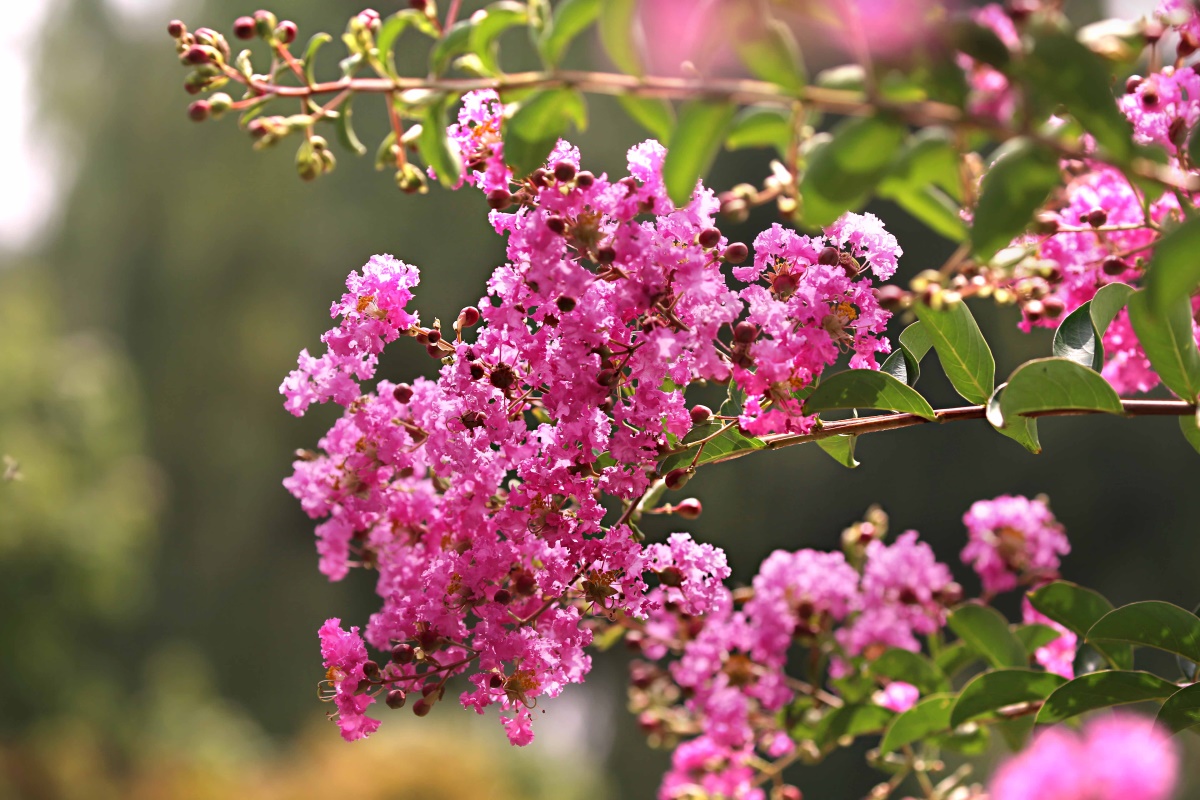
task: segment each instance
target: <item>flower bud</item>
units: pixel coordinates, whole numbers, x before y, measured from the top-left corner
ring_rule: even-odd
[[[480,322],[481,314],[478,308],[473,306],[469,306],[462,309],[458,318],[462,327],[472,327]]]
[[[693,520],[698,518],[702,512],[702,505],[700,500],[696,498],[688,498],[675,505],[674,510],[679,516],[687,520]]]
[[[691,408],[690,413],[691,421],[693,425],[699,425],[708,422],[713,417],[713,413],[711,409],[705,405],[697,404]]]
[[[363,670],[364,676],[370,680],[379,680],[381,676],[381,671],[379,666],[374,660],[369,660],[363,663]]]
[[[610,264],[614,262],[616,258],[616,254],[615,249],[610,246],[605,246],[597,249],[596,253],[597,261],[601,264]]]
[[[404,691],[399,689],[394,689],[389,691],[386,697],[386,703],[388,707],[395,710],[401,708],[405,705],[406,695]]]
[[[619,373],[615,369],[607,368],[599,371],[596,378],[598,384],[605,387],[610,387],[617,383],[619,377]]]
[[[415,715],[419,717],[423,717],[428,715],[432,708],[432,704],[426,699],[422,699],[414,703],[412,709]]]
[[[1102,208],[1095,208],[1088,213],[1086,219],[1087,224],[1093,227],[1102,227],[1107,221],[1107,214]]]
[[[560,182],[569,182],[576,176],[577,170],[576,166],[568,161],[558,161],[553,168],[554,178]]]
[[[817,260],[818,264],[829,266],[837,265],[840,260],[840,250],[831,246],[827,246],[821,250]]]
[[[505,189],[499,187],[488,192],[487,196],[487,202],[490,208],[497,210],[502,210],[510,206],[512,202],[512,195]]]
[[[255,20],[257,29],[257,34],[261,37],[265,39],[269,38],[272,34],[277,26],[277,19],[274,14],[269,11],[261,9],[255,12],[253,16]]]
[[[210,46],[200,45],[192,45],[182,54],[182,59],[185,63],[193,65],[200,65],[210,63],[215,60],[216,50]]]
[[[1057,297],[1050,296],[1043,299],[1043,304],[1046,316],[1052,319],[1060,317],[1065,310],[1065,305],[1063,301]]]
[[[887,284],[873,289],[880,306],[886,310],[895,311],[903,306],[908,296],[907,292],[902,287],[892,284]]]
[[[477,381],[482,379],[485,373],[485,369],[482,364],[473,361],[469,366],[469,372],[472,379]]]
[[[587,171],[580,171],[575,179],[576,186],[581,189],[586,189],[591,187],[595,182],[595,178],[594,173]]]
[[[401,643],[394,646],[391,651],[391,658],[393,662],[402,665],[410,663],[415,659],[415,649],[409,644],[405,643]]]
[[[750,322],[744,320],[736,324],[733,335],[734,341],[740,344],[748,344],[752,342],[757,338],[758,332],[757,326]]]
[[[1144,78],[1136,74],[1130,76],[1125,83],[1125,91],[1128,95],[1134,93],[1141,85],[1144,81]]]
[[[249,40],[255,37],[257,30],[256,22],[252,17],[246,16],[242,16],[235,20],[233,30],[235,37],[241,40]]]
[[[724,260],[730,263],[739,264],[745,261],[749,254],[749,248],[743,243],[739,242],[735,242],[726,247],[723,256]]]
[[[298,28],[295,22],[288,20],[284,20],[275,28],[274,35],[275,41],[280,44],[287,45],[294,42],[298,34]]]
[[[667,488],[673,490],[677,490],[682,488],[688,483],[695,472],[695,469],[691,467],[674,469],[668,472],[664,477],[664,482]]]
[[[495,673],[489,677],[489,686],[493,689],[498,689],[502,687],[504,683],[504,678],[501,674]]]
[[[678,588],[682,586],[684,582],[684,576],[681,570],[675,566],[669,566],[657,573],[662,585],[674,588]]]
[[[425,174],[414,164],[406,162],[397,171],[395,177],[398,188],[406,194],[425,194],[428,190]]]
[[[566,221],[563,217],[555,215],[556,216],[551,216],[546,219],[546,227],[552,232],[558,235],[564,235],[567,229],[567,225]]]
[[[557,307],[562,313],[567,313],[573,310],[577,305],[577,301],[572,297],[564,295],[559,297],[556,302]]]
[[[189,118],[197,122],[201,122],[207,120],[210,115],[211,107],[209,101],[205,100],[197,100],[190,104],[187,111]]]
[[[1039,300],[1031,300],[1024,305],[1024,310],[1027,318],[1032,322],[1038,322],[1045,316],[1045,309],[1043,303]]]
[[[512,593],[505,589],[498,589],[493,596],[493,601],[502,605],[508,605],[512,600]]]
[[[697,237],[697,243],[702,247],[706,249],[710,249],[714,247],[719,243],[721,236],[720,230],[714,227],[709,227],[701,231]]]
[[[167,30],[170,36],[176,39],[182,38],[187,31],[186,25],[181,20],[173,19],[168,23]]]
[[[516,383],[516,375],[511,366],[504,364],[500,364],[493,369],[489,378],[490,383],[495,387],[505,392]]]
[[[398,384],[393,391],[393,397],[398,403],[407,404],[411,399],[413,395],[413,390],[411,386],[407,384]]]

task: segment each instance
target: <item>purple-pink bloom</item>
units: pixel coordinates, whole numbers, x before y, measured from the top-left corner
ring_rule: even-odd
[[[1020,580],[1052,579],[1058,572],[1060,557],[1070,552],[1070,546],[1062,526],[1056,520],[1045,500],[1004,495],[989,501],[976,501],[962,518],[970,539],[961,555],[963,561],[970,564],[980,577],[985,593],[993,594],[1015,588]]]

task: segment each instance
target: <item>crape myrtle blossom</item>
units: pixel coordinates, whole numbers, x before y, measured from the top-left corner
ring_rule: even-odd
[[[754,714],[779,707],[792,694],[781,683],[783,641],[770,640],[771,630],[743,628],[723,581],[730,573],[722,552],[678,532],[662,543],[644,544],[635,526],[639,502],[658,478],[658,460],[709,415],[694,415],[683,392],[695,382],[726,383],[745,394],[739,417],[722,423],[758,434],[811,430],[815,422],[796,395],[846,352],[855,366],[873,368],[890,347],[882,332],[890,314],[880,309],[870,284],[895,272],[900,247],[875,216],[848,214],[814,238],[776,226],[758,239],[753,264],[730,281],[723,266],[748,260],[749,247],[728,241],[713,224],[719,201],[700,184],[683,209],[670,203],[661,176],[665,148],[651,140],[629,151],[629,176],[615,180],[583,170],[577,149],[560,140],[544,168],[518,181],[505,164],[499,132],[504,108],[492,91],[469,94],[450,133],[464,164],[463,182],[487,194],[491,226],[507,240],[506,262],[494,270],[478,307],[465,308],[451,327],[423,327],[409,305],[419,272],[391,256],[377,256],[347,279],[347,291],[331,310],[339,324],[321,337],[327,352],[315,357],[305,352],[281,388],[289,411],[301,416],[311,404],[332,401],[345,409],[314,452],[301,452],[285,485],[315,521],[321,572],[336,581],[356,567],[373,569],[381,605],[358,637],[331,621],[321,633],[344,736],[358,739],[376,728],[364,712],[377,698],[424,716],[443,695],[452,676],[466,676],[461,703],[480,712],[497,705],[510,739],[518,745],[532,740],[531,709],[587,675],[593,628],[612,620],[644,620],[649,628],[669,614],[727,616],[728,628],[705,633],[713,653],[756,652],[777,668],[745,695],[736,679],[717,683],[699,651],[677,668],[680,679],[702,688],[696,698],[721,721],[712,736],[724,746],[751,747]],[[815,560],[809,580],[815,617],[841,619],[858,607],[857,573],[844,563],[830,575],[828,558]],[[401,337],[414,338],[441,364],[437,377],[404,383],[373,379],[382,348]],[[751,614],[783,620],[798,612],[765,590]],[[382,654],[377,661],[345,643],[347,637]],[[605,494],[624,504],[624,513],[606,512]]]
[[[1120,712],[1093,718],[1086,723],[1081,734],[1059,725],[1039,733],[1029,747],[1000,767],[990,785],[990,800],[1168,800],[1173,795],[1179,772],[1179,756],[1168,735],[1149,720],[1132,714]]]
[[[1044,498],[1029,499],[1021,496],[1002,495],[992,500],[975,502],[962,518],[970,540],[961,553],[963,561],[970,564],[979,576],[986,594],[995,594],[1015,588],[1019,581],[1048,580],[1057,577],[1061,556],[1070,553],[1070,546],[1062,526],[1058,523]]]

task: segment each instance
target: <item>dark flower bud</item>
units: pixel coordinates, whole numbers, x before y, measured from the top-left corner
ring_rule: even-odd
[[[298,28],[295,22],[288,20],[284,20],[278,24],[275,30],[275,39],[281,44],[287,45],[295,41],[298,34]]]
[[[1186,58],[1196,52],[1200,47],[1200,41],[1191,33],[1186,31],[1182,31],[1177,46],[1177,56],[1181,59]]]
[[[198,65],[205,64],[211,62],[211,48],[198,45],[193,45],[183,54],[183,59],[187,64]]]
[[[1031,300],[1024,305],[1024,309],[1027,319],[1032,322],[1039,322],[1045,315],[1045,311],[1044,304],[1039,300]]]
[[[363,672],[366,678],[373,680],[380,680],[381,672],[379,665],[373,660],[369,660],[363,663]]]
[[[463,327],[472,327],[480,322],[481,314],[478,308],[473,306],[469,306],[462,309],[458,318]]]
[[[596,253],[597,261],[601,264],[610,264],[614,262],[616,258],[616,254],[615,249],[610,246],[605,246],[597,249]]]
[[[441,639],[440,635],[436,631],[427,628],[418,632],[416,638],[421,647],[425,650],[431,650],[437,647]]]
[[[1042,300],[1046,316],[1053,319],[1060,317],[1065,310],[1065,305],[1063,301],[1056,297],[1051,296]]]
[[[658,576],[662,584],[669,587],[678,588],[682,586],[684,582],[684,576],[682,572],[678,567],[670,566],[658,572]]]
[[[841,255],[839,250],[831,246],[827,246],[821,250],[817,260],[818,264],[829,266],[838,265]]]
[[[1107,214],[1102,208],[1097,208],[1090,211],[1087,215],[1086,220],[1089,225],[1093,227],[1102,227],[1107,221]]]
[[[505,189],[499,187],[488,192],[487,197],[487,202],[490,208],[497,210],[502,210],[510,206],[512,201],[512,195]]]
[[[415,10],[422,11],[426,10],[428,0],[409,0],[409,6]]]
[[[415,702],[412,708],[414,714],[419,717],[423,717],[428,715],[432,708],[432,704],[426,699],[422,699],[416,702]]]
[[[1132,75],[1125,81],[1125,92],[1128,94],[1134,93],[1142,84],[1144,82],[1144,78],[1138,75]]]
[[[958,604],[963,599],[963,589],[957,582],[952,582],[945,585],[938,593],[936,598],[939,603],[944,606],[950,607]]]
[[[471,411],[462,415],[461,420],[464,426],[468,431],[483,426],[486,421],[485,415],[479,411]]]
[[[512,599],[512,593],[505,589],[498,589],[493,596],[493,601],[502,605],[506,605],[510,603]]]
[[[850,253],[840,253],[839,258],[839,263],[843,268],[847,276],[851,278],[855,277],[861,270],[861,264]]]
[[[593,173],[589,171],[580,171],[576,177],[576,186],[582,189],[590,188],[595,183],[595,177]]]
[[[567,227],[566,220],[560,216],[552,216],[547,218],[546,223],[547,228],[552,232],[559,235],[565,234]]]
[[[609,387],[617,383],[619,374],[615,369],[607,368],[599,371],[596,378],[597,383],[602,386]]]
[[[1180,117],[1176,117],[1171,123],[1168,128],[1168,137],[1171,142],[1177,146],[1182,146],[1186,140],[1188,130],[1186,121]]]
[[[180,38],[186,33],[187,29],[185,24],[181,20],[173,19],[168,23],[167,30],[170,36],[176,39]]]
[[[1160,98],[1158,92],[1153,88],[1147,88],[1142,94],[1141,98],[1143,107],[1153,108],[1158,106]]]
[[[1102,270],[1107,276],[1114,277],[1121,275],[1128,270],[1128,264],[1117,258],[1107,258],[1102,265]]]
[[[564,295],[558,298],[556,302],[557,307],[562,313],[567,313],[575,309],[577,302],[573,297]]]
[[[1033,229],[1036,233],[1047,236],[1055,234],[1059,228],[1059,223],[1056,217],[1051,213],[1045,212],[1041,212],[1035,216]]]
[[[255,37],[257,30],[256,21],[251,17],[247,16],[243,16],[236,19],[233,26],[233,30],[235,37],[241,40],[249,40]]]
[[[522,596],[531,594],[537,587],[536,580],[532,574],[524,570],[519,570],[513,578],[513,588],[517,594]]]
[[[675,505],[675,513],[687,520],[693,520],[698,518],[702,512],[702,505],[700,500],[696,498],[688,498]]]
[[[489,684],[491,688],[498,689],[502,687],[504,683],[504,677],[498,673],[492,674],[489,679]]]
[[[489,380],[493,386],[503,391],[512,387],[516,381],[516,375],[512,368],[506,364],[500,364],[492,370]]]
[[[474,362],[469,365],[469,370],[472,380],[480,380],[484,377],[485,371],[483,365],[477,362]]]
[[[391,651],[391,658],[393,662],[402,665],[410,663],[415,659],[415,649],[409,644],[405,643],[401,643],[394,646]]]
[[[748,321],[741,321],[735,326],[733,335],[734,341],[740,344],[748,344],[752,342],[757,338],[758,332],[757,326]]]
[[[712,410],[708,406],[697,404],[690,409],[690,417],[693,425],[698,425],[707,422],[712,418],[713,414]]]
[[[576,176],[577,170],[575,165],[567,161],[559,161],[554,165],[553,170],[554,177],[560,182],[566,182],[570,181]]]
[[[435,344],[430,343],[426,348],[427,352],[430,356],[436,358],[440,358],[444,356],[440,348]]]
[[[798,289],[799,277],[794,273],[789,272],[777,274],[771,279],[771,289],[778,295],[785,299],[791,296]]]
[[[548,172],[543,168],[538,168],[529,175],[529,180],[535,187],[542,188],[548,185]]]
[[[399,689],[394,689],[389,691],[386,697],[386,703],[390,709],[400,709],[405,705],[406,699],[406,695],[404,691]]]
[[[749,254],[749,249],[744,243],[736,242],[729,245],[725,250],[723,254],[724,260],[730,263],[738,264],[744,262]]]
[[[187,111],[189,118],[194,121],[199,122],[207,120],[210,115],[211,109],[210,103],[206,100],[197,100],[190,104]]]
[[[411,386],[407,384],[398,384],[393,391],[393,397],[398,403],[405,404],[409,402],[413,395],[413,390]]]
[[[429,343],[434,344],[441,341],[442,337],[440,331],[433,329],[428,332],[427,336]]]
[[[667,488],[673,490],[677,490],[683,488],[695,473],[694,467],[673,469],[664,476],[664,482]]]
[[[875,288],[874,292],[881,307],[887,310],[895,310],[902,306],[907,296],[907,292],[902,287],[892,284],[888,284]]]
[[[719,229],[713,227],[709,227],[701,231],[697,237],[697,243],[702,247],[707,249],[715,247],[719,242],[721,237],[721,233]]]

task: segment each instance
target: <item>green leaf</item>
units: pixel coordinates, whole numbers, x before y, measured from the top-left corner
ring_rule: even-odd
[[[642,37],[636,14],[638,4],[637,0],[604,0],[598,22],[601,41],[609,57],[620,71],[640,76],[643,72],[642,60],[638,43]]]
[[[316,83],[315,76],[315,64],[316,56],[321,47],[333,40],[333,38],[330,34],[322,32],[311,37],[306,47],[304,56],[302,60],[303,70],[307,81],[310,85]]]
[[[943,647],[938,653],[934,660],[938,669],[948,677],[952,678],[968,666],[981,659],[983,657],[965,642],[959,641]]]
[[[755,437],[749,437],[741,433],[736,426],[732,426],[719,435],[706,442],[700,455],[696,458],[696,448],[691,448],[665,456],[659,462],[658,471],[661,476],[674,469],[691,465],[694,459],[697,467],[737,452],[761,449],[766,446],[762,440]],[[684,445],[690,444],[685,436]],[[714,432],[709,431],[708,436]]]
[[[690,202],[698,181],[709,168],[719,149],[736,111],[736,106],[725,102],[689,101],[681,106],[679,123],[675,130],[663,167],[663,179],[669,195],[676,207],[684,207]]]
[[[1093,411],[1116,414],[1123,414],[1122,402],[1112,386],[1097,373],[1075,362],[1062,358],[1045,358],[1026,362],[1014,372],[1000,396],[999,407],[1004,427],[1021,416],[1034,415],[1042,411],[1055,410]]]
[[[970,237],[974,252],[980,261],[986,261],[1024,232],[1034,213],[1046,200],[1050,193],[1061,181],[1057,156],[1053,151],[1024,139],[1010,141],[1011,146],[992,165],[983,178],[980,197],[976,207]]]
[[[907,138],[903,148],[880,185],[880,194],[886,196],[924,189],[933,185],[951,193],[960,192],[959,157],[951,131],[940,127],[923,128]]]
[[[1190,414],[1180,416],[1180,424],[1181,430],[1186,440],[1200,453],[1200,424],[1197,419],[1196,415]]]
[[[337,132],[342,145],[357,155],[361,156],[367,154],[367,149],[358,138],[352,126],[351,113],[351,105],[352,97],[348,97],[341,106],[337,118]]]
[[[907,683],[917,687],[923,695],[927,695],[950,690],[949,683],[946,678],[930,659],[922,654],[898,648],[890,648],[867,665],[869,670],[874,676]]]
[[[739,35],[734,35],[734,44],[741,60],[755,77],[774,83],[787,90],[794,91],[806,86],[807,78],[799,47],[789,26],[777,19],[765,19],[757,12],[751,12],[748,16],[749,25],[743,25]]]
[[[997,388],[986,404],[985,417],[996,431],[1020,444],[1030,452],[1036,455],[1043,451],[1038,436],[1036,418],[1019,416],[1012,419],[1006,419],[1001,410],[1001,397],[1008,383],[1004,383]]]
[[[411,25],[431,38],[438,39],[438,32],[429,18],[424,12],[409,8],[397,12],[384,19],[375,38],[376,51],[390,75],[396,77],[395,59],[393,49],[396,41]]]
[[[923,223],[936,233],[953,242],[962,242],[968,238],[968,227],[961,217],[959,204],[946,193],[935,186],[925,186],[917,189],[890,192],[880,189],[880,196],[894,201],[917,220]]]
[[[948,625],[962,640],[994,667],[1020,667],[1028,664],[1028,656],[1021,642],[1010,629],[1007,621],[1001,613],[990,607],[971,603],[959,606],[949,616]]]
[[[1083,638],[1095,623],[1114,609],[1113,605],[1099,593],[1066,581],[1055,581],[1027,594],[1034,609]],[[1127,645],[1111,644],[1097,647],[1115,668],[1126,670],[1132,669],[1133,664],[1132,649]]]
[[[663,99],[647,98],[630,95],[618,95],[617,100],[630,118],[648,131],[662,144],[669,145],[675,125],[675,112],[671,103]]]
[[[814,227],[822,227],[832,223],[847,210],[855,210],[863,205],[876,185],[884,175],[904,140],[906,127],[890,117],[874,116],[846,120],[837,126],[830,137],[821,139],[807,154],[807,165],[800,186],[803,201],[802,210],[804,224]]]
[[[506,30],[519,25],[526,25],[529,20],[527,8],[524,4],[513,0],[497,0],[471,16],[472,26],[469,39],[469,50],[479,57],[485,69],[492,74],[499,74],[500,68],[497,60],[498,54],[498,39]]]
[[[881,365],[881,370],[910,386],[915,386],[920,376],[920,363],[932,346],[932,342],[925,330],[922,322],[918,321],[909,325],[898,337],[898,346]]]
[[[1119,705],[1166,698],[1178,690],[1178,686],[1154,674],[1142,671],[1100,671],[1083,675],[1070,681],[1057,689],[1048,697],[1038,713],[1036,721],[1040,723],[1052,723],[1059,722],[1092,710]]]
[[[758,147],[773,147],[781,154],[786,154],[793,137],[793,127],[792,115],[786,111],[775,107],[759,106],[751,106],[742,111],[735,119],[726,138],[725,147],[731,150]]]
[[[469,19],[457,21],[438,41],[432,50],[430,56],[430,69],[432,76],[438,76],[444,73],[453,59],[470,51],[473,22]]]
[[[453,187],[462,175],[462,165],[459,150],[448,138],[446,126],[447,109],[453,102],[452,95],[443,95],[440,99],[427,108],[423,117],[421,133],[417,140],[419,151],[428,166],[433,168],[441,184],[447,187]]]
[[[1101,287],[1089,303],[1092,322],[1098,334],[1102,337],[1111,323],[1120,311],[1127,303],[1134,289],[1125,283],[1116,282]]]
[[[1038,649],[1060,638],[1063,634],[1057,629],[1048,625],[1036,623],[1016,625],[1012,627],[1013,632],[1022,644],[1027,653],[1032,654]]]
[[[517,110],[504,126],[504,153],[506,161],[518,177],[522,177],[543,165],[559,138],[565,135],[572,122],[578,129],[586,126],[586,106],[582,95],[575,90],[562,88],[539,92],[529,97]]]
[[[936,310],[922,303],[916,303],[913,308],[918,318],[924,325],[946,375],[958,393],[970,402],[981,405],[986,404],[993,392],[995,373],[994,358],[974,318],[965,303],[958,302]]]
[[[1200,618],[1188,611],[1175,605],[1160,601],[1144,601],[1123,606],[1110,612],[1097,621],[1086,634],[1086,639],[1091,642],[1118,642],[1151,647],[1180,655],[1190,660],[1200,662]]]
[[[950,726],[956,727],[967,721],[1006,707],[1022,703],[1043,700],[1060,686],[1066,683],[1066,679],[1054,673],[1022,668],[1011,668],[984,672],[972,679],[963,689],[951,713]]]
[[[862,735],[881,732],[895,715],[892,711],[873,704],[852,705],[848,704],[832,710],[823,717],[818,725],[814,739],[821,749],[846,737],[853,738]]]
[[[1182,399],[1194,401],[1200,393],[1200,354],[1194,339],[1191,300],[1186,297],[1178,298],[1161,311],[1151,306],[1145,289],[1132,294],[1128,302],[1130,320],[1139,341],[1152,365],[1164,384]]]
[[[956,698],[950,694],[935,694],[920,700],[917,704],[894,718],[888,726],[881,741],[880,749],[882,753],[889,753],[908,745],[949,729],[951,711],[954,706]]]
[[[543,59],[549,67],[557,67],[570,44],[577,36],[596,21],[604,4],[603,0],[564,0],[555,10],[553,17],[543,31],[538,42],[538,47]]]
[[[1165,701],[1156,718],[1156,722],[1176,734],[1200,723],[1200,684],[1193,684],[1179,690],[1173,694]]]
[[[1011,54],[1007,46],[991,28],[970,20],[964,20],[956,25],[951,33],[955,47],[973,59],[1003,70],[1010,64]]]
[[[1110,81],[1110,72],[1104,60],[1067,33],[1058,29],[1046,26],[1034,32],[1032,52],[1022,61],[1031,89],[1045,98],[1049,105],[1063,105],[1096,140],[1098,144],[1118,159],[1129,159],[1133,154],[1132,127],[1116,104]]]
[[[855,468],[861,464],[856,460],[854,453],[857,435],[841,434],[817,440],[818,446],[840,464],[849,468]]]
[[[1126,303],[1133,289],[1124,283],[1113,283],[1102,287],[1093,298],[1076,309],[1058,326],[1053,341],[1053,352],[1055,356],[1065,358],[1097,371],[1102,368],[1104,360],[1102,339],[1109,325]]]
[[[1027,744],[1035,725],[1034,715],[1024,715],[1016,718],[999,720],[992,726],[1004,739],[1010,750],[1015,753],[1023,749]]]
[[[805,401],[805,412],[815,412],[834,409],[868,408],[915,414],[931,421],[936,421],[936,414],[927,401],[913,389],[886,372],[864,369],[858,369],[836,373],[823,381]]]

